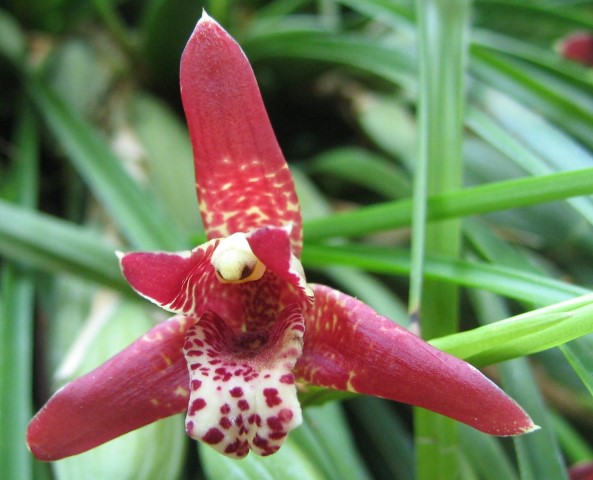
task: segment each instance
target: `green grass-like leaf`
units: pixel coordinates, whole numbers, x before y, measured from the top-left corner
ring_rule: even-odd
[[[439,338],[430,342],[436,347],[468,361],[477,366],[482,366],[528,355],[566,343],[574,339],[593,332],[593,293],[584,296],[493,323],[470,331]]]
[[[518,208],[561,200],[577,196],[593,194],[593,167],[566,172],[562,172],[536,177],[528,177],[498,182],[469,188],[428,198],[427,203],[427,216],[430,221],[457,217],[483,214],[513,208]],[[305,235],[308,240],[312,241],[341,236],[361,236],[367,234],[410,225],[412,217],[412,203],[410,198],[361,208],[356,210],[309,221],[305,223]]]

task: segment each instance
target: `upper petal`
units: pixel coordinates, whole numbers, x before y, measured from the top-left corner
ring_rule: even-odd
[[[157,325],[140,339],[96,369],[68,384],[56,392],[32,420],[27,431],[27,443],[34,456],[43,461],[53,461],[86,451],[121,435],[162,418],[181,412],[186,409],[189,396],[187,367],[182,351],[187,330],[196,319],[178,316]]]
[[[291,225],[283,227],[262,227],[249,232],[246,238],[253,252],[256,256],[269,270],[292,286],[297,291],[301,301],[301,306],[304,308],[313,302],[313,291],[308,287],[302,265],[300,261],[292,252],[290,240],[291,230]],[[286,304],[291,303],[287,300]]]
[[[311,384],[377,396],[422,407],[458,420],[486,433],[497,435],[517,435],[536,428],[527,414],[497,386],[471,365],[439,350],[390,320],[379,315],[364,303],[328,287],[314,284],[315,306],[313,311],[306,319],[306,329],[303,354],[296,366],[295,375]]]
[[[221,286],[217,279],[211,263],[211,258],[220,240],[212,240],[189,251],[175,252],[134,252],[123,254],[118,254],[123,275],[133,288],[141,295],[169,311],[186,315],[200,314],[208,307],[217,311],[222,315],[232,308],[233,299],[218,292]]]
[[[209,238],[225,237],[233,233],[265,225],[281,226],[290,223],[294,225],[291,236],[294,253],[300,254],[302,232],[300,211],[291,176],[270,124],[252,69],[240,46],[212,19],[205,13],[198,23],[182,54],[180,76],[182,100],[187,119],[194,151],[196,180],[201,213]]]

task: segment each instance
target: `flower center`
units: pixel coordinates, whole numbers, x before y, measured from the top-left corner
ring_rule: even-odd
[[[269,335],[267,331],[259,331],[255,332],[244,332],[235,339],[237,351],[234,353],[239,357],[248,358],[256,356],[261,352],[262,348],[266,346],[269,339]]]
[[[262,277],[266,269],[265,265],[254,255],[246,239],[245,234],[239,232],[222,239],[219,243],[211,258],[211,263],[215,270],[218,280],[223,283],[243,283],[258,280]]]

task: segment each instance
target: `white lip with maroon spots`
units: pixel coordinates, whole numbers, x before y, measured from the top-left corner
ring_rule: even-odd
[[[302,351],[302,339],[304,332],[304,322],[300,307],[294,304],[283,309],[270,331],[248,332],[235,334],[220,317],[210,312],[203,315],[195,325],[188,330],[184,347],[190,378],[190,396],[186,421],[186,429],[189,436],[210,445],[222,454],[235,458],[242,458],[251,451],[262,456],[270,455],[279,449],[289,432],[303,422],[292,370]]]

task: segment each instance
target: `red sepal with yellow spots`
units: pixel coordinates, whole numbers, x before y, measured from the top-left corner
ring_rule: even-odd
[[[292,252],[298,256],[301,248],[302,232],[300,210],[292,178],[268,118],[254,74],[247,58],[235,40],[205,13],[198,23],[183,52],[180,71],[181,95],[194,151],[196,183],[202,217],[209,239],[226,237],[236,232],[245,232],[260,226],[291,226]]]

